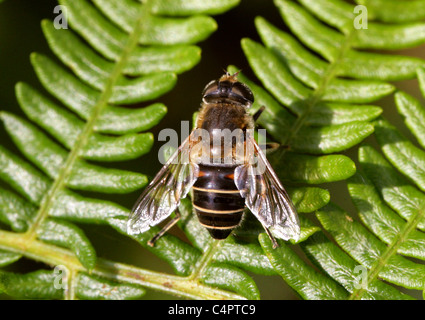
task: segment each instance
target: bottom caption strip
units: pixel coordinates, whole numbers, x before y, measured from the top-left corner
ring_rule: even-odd
[[[186,303],[175,303],[169,305],[167,311],[168,315],[178,315],[193,316],[197,318],[206,315],[254,315],[256,311],[256,308],[254,304],[223,304],[217,303],[213,304],[205,303],[196,303],[196,305],[189,305]]]

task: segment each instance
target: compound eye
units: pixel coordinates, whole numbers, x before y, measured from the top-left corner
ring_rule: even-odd
[[[205,96],[217,91],[218,89],[218,81],[216,80],[212,80],[212,81],[208,83],[205,87],[203,91],[202,96],[205,97]]]
[[[240,96],[251,104],[254,102],[254,97],[252,92],[249,88],[249,87],[244,84],[240,82],[237,82],[233,84],[232,91],[235,94]]]

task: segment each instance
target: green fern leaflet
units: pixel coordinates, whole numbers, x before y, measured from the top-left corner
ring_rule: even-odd
[[[258,124],[267,130],[267,138],[282,146],[268,157],[291,197],[300,215],[302,235],[297,243],[280,241],[276,250],[259,224],[248,211],[241,226],[226,240],[214,241],[196,219],[189,197],[178,205],[182,217],[178,225],[184,237],[167,234],[150,247],[146,242],[161,229],[157,226],[142,234],[130,236],[125,232],[131,203],[125,206],[107,198],[142,190],[150,180],[147,174],[123,169],[119,164],[148,155],[154,146],[154,135],[149,131],[159,127],[168,110],[160,100],[175,87],[178,76],[193,69],[201,60],[200,42],[208,39],[218,26],[211,16],[224,13],[238,5],[240,0],[90,0],[59,0],[66,10],[70,29],[56,29],[52,21],[46,19],[40,24],[46,40],[57,60],[38,53],[31,54],[30,61],[44,90],[39,90],[22,81],[16,85],[16,98],[26,118],[1,110],[0,117],[6,131],[16,147],[16,153],[0,145],[0,292],[15,298],[60,299],[140,299],[151,289],[175,296],[193,299],[260,299],[263,295],[257,275],[283,279],[301,299],[414,299],[425,287],[425,162],[425,109],[416,98],[398,89],[392,82],[417,78],[425,98],[425,60],[393,52],[425,44],[425,1],[358,0],[368,11],[367,30],[356,27],[356,6],[344,0],[274,0],[276,11],[282,18],[279,25],[272,24],[267,17],[258,17],[253,21],[261,41],[248,38],[241,39],[240,46],[255,77],[244,71],[238,77],[251,88],[256,99],[251,112],[266,106]],[[112,229],[166,262],[174,272],[166,273],[101,258],[84,227],[98,224]],[[382,116],[382,98],[393,99],[414,142]],[[337,182],[344,183],[356,209],[354,213],[337,205],[327,187]],[[24,258],[42,262],[47,267],[25,274],[9,271]],[[359,151],[356,160],[348,157],[352,149]],[[227,69],[233,73],[239,69],[236,62]]]

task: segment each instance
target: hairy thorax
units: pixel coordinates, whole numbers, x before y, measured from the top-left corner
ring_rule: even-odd
[[[235,104],[220,103],[214,104],[204,104],[198,117],[197,128],[202,130],[208,137],[203,136],[202,153],[197,152],[197,148],[192,152],[192,156],[203,154],[201,155],[205,158],[201,162],[205,164],[209,163],[233,165],[240,164],[244,162],[246,134],[247,130],[254,128],[254,123],[251,115],[246,112],[246,107]]]
[[[233,132],[236,129],[240,129],[244,130],[254,128],[254,123],[251,115],[246,112],[246,108],[242,106],[234,104],[221,103],[219,104],[203,104],[200,111],[198,118],[197,124],[197,128],[201,128],[207,130],[211,134],[214,129],[228,129]]]

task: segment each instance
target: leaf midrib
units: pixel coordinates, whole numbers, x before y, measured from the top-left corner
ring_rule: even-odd
[[[323,95],[329,82],[335,77],[339,61],[343,60],[344,56],[351,48],[351,42],[355,32],[355,28],[352,28],[349,33],[347,33],[339,55],[329,66],[324,77],[322,77],[322,81],[314,92],[314,94],[310,96],[307,102],[307,109],[295,122],[290,131],[290,133],[285,140],[284,145],[289,146],[291,141],[296,135],[300,128],[303,126],[304,122],[308,115],[318,103]],[[415,229],[420,221],[425,218],[425,204],[414,216],[409,219],[402,231],[395,237],[384,253],[376,260],[368,272],[367,284],[371,283],[376,280],[381,270],[384,268],[388,261],[397,251],[401,244],[407,237],[412,230]],[[348,299],[353,300],[361,299],[368,286],[357,289],[354,289]],[[288,149],[284,149],[281,154],[280,158],[285,154]]]
[[[65,188],[67,180],[72,172],[74,166],[79,159],[81,152],[87,144],[97,122],[108,102],[127,62],[133,50],[137,45],[144,28],[143,22],[147,20],[146,16],[150,14],[150,1],[145,1],[137,19],[135,27],[130,34],[124,47],[114,66],[96,103],[81,132],[75,142],[52,185],[42,200],[32,224],[24,234],[18,234],[0,230],[0,247],[11,252],[15,252],[34,260],[43,262],[49,265],[63,265],[66,269],[66,274],[64,280],[69,286],[65,291],[65,299],[75,299],[76,274],[87,270],[71,251],[37,240],[37,231],[48,216],[49,212],[61,190]],[[205,254],[196,265],[193,273],[187,277],[175,276],[151,271],[99,258],[95,267],[89,271],[92,274],[112,280],[135,284],[163,291],[190,299],[245,299],[244,297],[235,293],[215,288],[202,284],[201,279],[203,273],[212,259],[215,252],[220,246],[213,242],[211,246],[211,251]]]
[[[103,110],[107,105],[108,101],[112,95],[114,87],[120,77],[132,50],[136,47],[141,33],[144,27],[142,23],[149,11],[141,5],[140,12],[135,27],[129,36],[126,44],[113,69],[97,102],[94,106],[92,112],[85,125],[82,131],[76,140],[66,160],[48,192],[42,201],[40,207],[32,224],[25,234],[26,239],[30,241],[36,238],[38,229],[47,217],[57,195],[65,186],[65,184],[76,162],[79,158],[80,153],[87,144],[89,138],[93,132],[96,123]]]
[[[371,283],[376,280],[380,272],[384,267],[390,258],[395,254],[397,254],[397,251],[400,246],[408,236],[411,231],[415,229],[420,221],[425,218],[425,204],[416,212],[416,214],[409,219],[402,230],[397,235],[393,240],[388,246],[383,254],[376,260],[368,271],[368,276],[366,280],[366,286],[358,289],[354,289],[349,298],[349,300],[359,300],[366,291],[367,289],[367,284]]]
[[[290,146],[291,141],[297,134],[300,129],[304,124],[305,120],[309,114],[318,103],[323,95],[329,82],[335,77],[337,71],[338,63],[343,60],[344,56],[351,48],[351,42],[355,31],[353,27],[346,36],[339,55],[328,67],[324,77],[322,77],[320,84],[306,102],[306,109],[301,116],[297,118],[283,143],[284,146]],[[377,259],[369,270],[367,280],[367,284],[371,283],[376,280],[380,272],[384,267],[390,258],[395,254],[397,254],[397,250],[410,233],[425,216],[425,204],[414,216],[409,219],[402,231],[393,240],[384,253]],[[357,289],[354,289],[348,299],[353,300],[361,299],[368,286]],[[283,155],[290,149],[284,147],[278,159],[282,159]]]
[[[238,294],[205,285],[200,282],[198,277],[186,277],[176,276],[148,270],[104,259],[99,258],[94,268],[90,270],[90,274],[114,281],[119,281],[125,283],[138,285],[171,294],[190,299],[217,299],[244,300],[246,298]],[[60,265],[65,266],[67,270],[68,282],[71,286],[66,294],[66,299],[73,299],[75,292],[75,277],[71,277],[79,272],[87,271],[81,263],[71,251],[38,240],[28,241],[19,234],[12,232],[0,230],[0,248],[12,252],[20,254],[30,259],[43,262],[49,265],[56,266]]]
[[[339,63],[343,61],[345,54],[351,49],[351,45],[352,39],[354,35],[354,27],[350,32],[345,35],[345,40],[342,44],[340,52],[336,59],[330,63],[324,75],[321,79],[321,81],[317,87],[306,101],[306,110],[296,120],[289,131],[289,133],[286,138],[283,142],[283,146],[290,146],[291,141],[295,138],[299,131],[303,126],[308,116],[312,111],[316,105],[320,102],[330,81],[335,78],[337,71]],[[290,149],[284,148],[281,153],[278,159],[282,159],[283,155]]]

